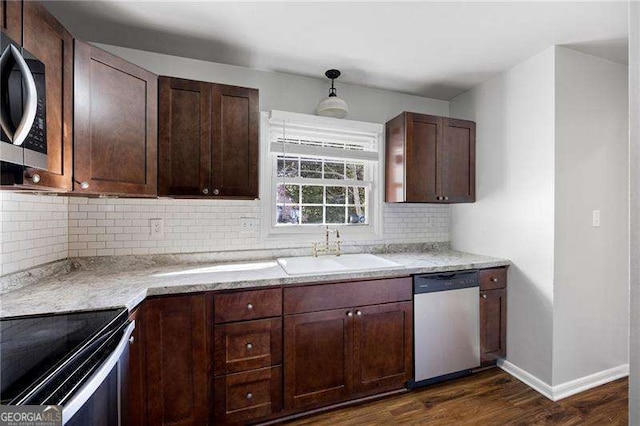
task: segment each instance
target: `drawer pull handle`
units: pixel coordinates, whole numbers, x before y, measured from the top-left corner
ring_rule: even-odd
[[[247,343],[246,345],[246,349],[249,350],[250,350],[254,347],[253,346],[251,343]]]
[[[356,314],[357,316],[361,316],[362,314],[363,313],[359,310],[356,310]]]
[[[247,392],[246,399],[248,399],[249,400],[253,398],[253,395],[250,391],[248,394]]]
[[[349,317],[352,317],[353,315],[354,314],[350,311],[347,311],[346,315]]]
[[[487,297],[486,293],[485,295],[484,293],[482,296],[483,299],[486,299]]]
[[[492,277],[491,276],[490,281],[491,281],[495,283],[496,282],[498,282],[498,278]]]
[[[247,309],[249,310],[253,310],[254,306],[250,303],[247,304]]]

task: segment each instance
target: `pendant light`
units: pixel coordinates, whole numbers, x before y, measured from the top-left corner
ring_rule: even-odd
[[[333,69],[326,71],[325,76],[331,80],[331,86],[329,95],[320,102],[317,107],[317,115],[338,118],[345,118],[349,111],[347,103],[342,99],[337,96],[335,87],[334,86],[334,80],[338,78],[341,74],[339,70]]]

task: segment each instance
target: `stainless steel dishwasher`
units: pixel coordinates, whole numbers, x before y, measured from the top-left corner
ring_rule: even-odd
[[[480,366],[479,294],[478,271],[419,275],[414,277],[414,381],[409,383],[409,387],[416,387],[468,374],[473,369]]]

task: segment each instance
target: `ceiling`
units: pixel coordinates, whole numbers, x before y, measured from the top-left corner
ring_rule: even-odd
[[[441,99],[449,100],[479,83],[553,45],[564,45],[622,63],[627,62],[627,2],[527,2],[471,3],[449,2],[430,3],[422,2],[179,2],[174,1],[120,2],[96,0],[48,2],[47,7],[78,37],[91,41],[265,70],[322,78],[325,70],[338,67],[343,74],[339,81]]]

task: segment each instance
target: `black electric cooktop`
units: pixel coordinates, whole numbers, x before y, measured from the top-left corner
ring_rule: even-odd
[[[30,388],[43,380],[75,354],[118,317],[126,316],[126,309],[111,309],[98,311],[10,318],[0,320],[0,405],[13,403]]]

